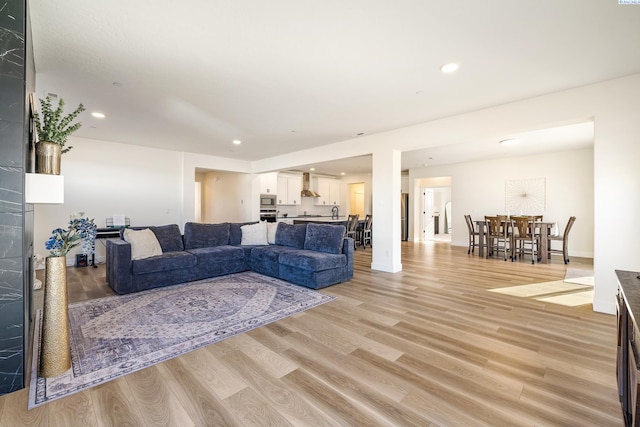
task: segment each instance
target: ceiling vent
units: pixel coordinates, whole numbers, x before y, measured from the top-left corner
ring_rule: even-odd
[[[310,174],[308,173],[303,173],[303,188],[301,192],[301,197],[320,197],[320,195],[311,190],[310,189]]]

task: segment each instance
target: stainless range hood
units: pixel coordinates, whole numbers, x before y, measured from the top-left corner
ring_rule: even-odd
[[[320,197],[320,195],[311,190],[310,189],[310,174],[308,173],[303,173],[303,188],[301,192],[301,197]]]

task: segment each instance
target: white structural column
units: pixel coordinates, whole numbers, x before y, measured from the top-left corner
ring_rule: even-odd
[[[373,217],[372,248],[372,260],[371,269],[394,273],[402,270],[401,257],[400,203],[401,183],[401,151],[384,148],[373,151],[372,168],[372,213]]]

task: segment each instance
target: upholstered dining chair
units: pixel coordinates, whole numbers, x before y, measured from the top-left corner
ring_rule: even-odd
[[[507,261],[507,251],[510,250],[511,237],[508,217],[503,215],[498,215],[496,216],[485,216],[486,226],[487,230],[486,234],[487,252],[487,257],[491,256],[494,252],[498,255],[501,250],[504,255],[504,260]]]
[[[470,215],[464,215],[465,220],[468,228],[469,236],[469,241],[468,254],[473,254],[476,246],[477,247],[481,246],[479,245],[485,243],[479,241],[479,232],[475,230],[475,227]]]
[[[359,214],[355,214],[353,215],[349,214],[346,229],[346,237],[350,237],[354,239],[354,249],[356,249],[357,241],[358,226]]]
[[[563,257],[564,264],[568,264],[570,261],[568,253],[568,243],[569,233],[576,219],[576,216],[571,216],[568,221],[563,234],[558,236],[548,236],[548,254],[549,256],[554,253],[558,254],[561,253]],[[551,245],[553,241],[562,241],[562,249],[552,249]]]
[[[529,217],[523,216],[511,217],[513,224],[513,233],[512,237],[513,243],[512,259],[515,259],[516,256],[521,257],[527,253],[531,254],[532,259],[531,260],[532,264],[535,264],[536,256],[538,252],[538,240],[539,236],[536,235],[536,229],[535,225],[536,219],[533,215]]]

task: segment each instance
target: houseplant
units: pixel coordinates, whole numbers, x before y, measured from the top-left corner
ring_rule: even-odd
[[[73,147],[69,146],[65,148],[67,138],[81,127],[81,122],[71,123],[85,108],[82,103],[72,112],[63,116],[65,103],[62,98],[59,99],[57,108],[53,109],[51,97],[49,95],[44,99],[40,99],[41,111],[34,114],[35,121],[38,140],[36,144],[36,167],[38,173],[42,173],[60,175],[60,162],[61,154],[68,152]]]
[[[92,219],[85,218],[83,212],[72,215],[67,229],[58,228],[52,231],[52,235],[44,246],[51,252],[45,261],[45,280],[39,372],[40,377],[50,377],[57,376],[70,369],[71,365],[66,270],[66,255],[73,248],[82,243],[83,254],[89,254],[94,250],[94,246],[97,227]]]

